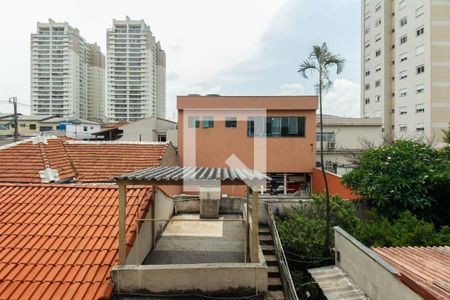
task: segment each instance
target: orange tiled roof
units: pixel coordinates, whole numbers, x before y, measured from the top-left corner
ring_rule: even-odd
[[[63,180],[74,177],[76,175],[65,152],[64,143],[60,138],[49,139],[45,142],[34,143],[31,140],[0,150],[0,182],[43,182],[39,172],[47,168],[56,169],[59,174],[59,179]]]
[[[110,269],[118,260],[118,190],[116,186],[106,185],[102,186],[55,184],[0,184],[0,299],[95,299],[110,298],[112,291],[110,280]],[[134,240],[136,231],[135,219],[144,217],[150,204],[151,187],[130,187],[127,191],[127,216],[126,220],[127,232],[127,253]]]
[[[51,181],[72,180],[79,182],[101,182],[110,181],[112,177],[140,169],[158,166],[170,144],[158,143],[106,143],[66,141],[60,138],[52,137],[44,141],[25,141],[0,150],[0,182],[28,182],[39,183],[44,182],[40,174],[44,169],[49,168],[58,172],[58,179]]]
[[[392,265],[399,270],[401,280],[417,293],[427,299],[450,299],[450,246],[442,247],[396,247],[376,248],[372,249],[376,252]]]
[[[168,144],[146,144],[132,143],[128,144],[118,143],[69,143],[64,144],[69,157],[78,174],[76,180],[80,182],[90,182],[109,181],[112,177],[131,172],[135,170],[158,166],[168,147]]]

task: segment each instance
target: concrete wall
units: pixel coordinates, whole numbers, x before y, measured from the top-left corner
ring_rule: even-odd
[[[120,140],[127,141],[157,141],[158,134],[166,134],[167,139],[167,131],[176,129],[176,123],[171,121],[155,117],[148,117],[129,124],[125,125],[119,128],[124,131]]]
[[[112,280],[114,284],[114,291],[117,293],[127,293],[140,292],[138,293],[169,294],[193,293],[200,294],[218,294],[247,295],[262,294],[266,293],[268,284],[267,271],[265,264],[250,264],[228,263],[226,264],[201,264],[179,265],[152,265],[130,266],[115,266],[112,270]]]
[[[132,265],[141,264],[143,260],[150,251],[152,247],[153,234],[152,231],[152,221],[144,221],[139,231],[139,234],[135,241],[133,246],[128,254],[126,262],[127,265]],[[169,219],[172,217],[174,210],[174,200],[158,189],[155,196],[155,206],[153,203],[144,219],[152,219],[152,210],[156,208],[155,214],[155,218],[160,219]],[[164,229],[165,225],[169,222],[164,221],[155,222],[156,228],[156,239],[158,239]]]
[[[175,204],[175,210],[177,214],[184,213],[200,213],[200,202],[198,196],[192,195],[178,195],[175,198],[174,206]],[[243,198],[237,198],[221,197],[219,204],[219,212],[222,214],[228,214],[226,213],[234,214],[238,214],[242,213],[243,209]]]
[[[335,227],[335,238],[336,264],[343,269],[358,286],[373,300],[391,300],[404,299],[413,300],[422,298],[416,294],[408,287],[401,282],[399,276],[399,272],[385,261],[376,253],[363,245],[346,232],[339,227]]]
[[[326,172],[327,179],[328,183],[329,191],[331,195],[338,195],[345,199],[352,200],[359,199],[361,196],[352,193],[352,191],[346,187],[341,183],[341,176],[328,172]],[[312,191],[314,193],[324,193],[325,189],[325,185],[322,172],[319,168],[313,168]]]

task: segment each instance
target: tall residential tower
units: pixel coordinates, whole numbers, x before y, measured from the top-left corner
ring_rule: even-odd
[[[361,115],[366,118],[381,117],[383,122],[383,130],[386,135],[398,138],[420,138],[437,143],[441,143],[442,129],[448,128],[450,118],[450,1],[428,0],[363,0],[362,4],[361,89]]]
[[[104,107],[104,57],[98,46],[87,43],[76,28],[71,27],[67,22],[59,23],[49,19],[49,23],[37,23],[37,33],[31,34],[31,107],[32,114],[45,115],[57,115],[63,117],[75,117],[85,119],[91,118],[89,113],[92,103]],[[91,120],[102,120],[103,116],[97,115]]]
[[[113,20],[113,28],[107,30],[107,115],[109,120],[113,122],[124,121],[132,121],[151,116],[165,117],[165,54],[160,45],[155,39],[150,29],[143,20],[131,20],[128,16],[125,20]]]

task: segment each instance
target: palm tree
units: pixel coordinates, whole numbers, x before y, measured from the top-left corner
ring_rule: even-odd
[[[325,173],[323,151],[323,134],[322,93],[331,88],[333,83],[330,77],[330,70],[334,67],[336,67],[336,73],[339,74],[343,71],[345,60],[338,55],[336,55],[329,51],[326,43],[323,43],[322,46],[314,45],[312,51],[308,59],[304,60],[300,65],[298,71],[304,78],[308,79],[308,71],[312,75],[316,72],[318,72],[318,82],[315,86],[317,92],[319,96],[320,122],[320,159],[322,172],[325,185],[326,199],[326,232],[325,247],[324,251],[328,252],[330,248],[330,201],[327,178]]]

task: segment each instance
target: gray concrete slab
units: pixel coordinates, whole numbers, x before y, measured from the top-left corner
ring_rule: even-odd
[[[244,262],[244,242],[245,230],[242,222],[218,221],[208,221],[200,220],[198,214],[184,214],[173,217],[176,219],[199,219],[199,221],[175,221],[168,224],[156,246],[146,257],[143,264],[147,265],[158,264],[188,264],[211,263],[237,263]],[[220,215],[219,220],[223,219],[242,220],[241,215],[236,214]]]

